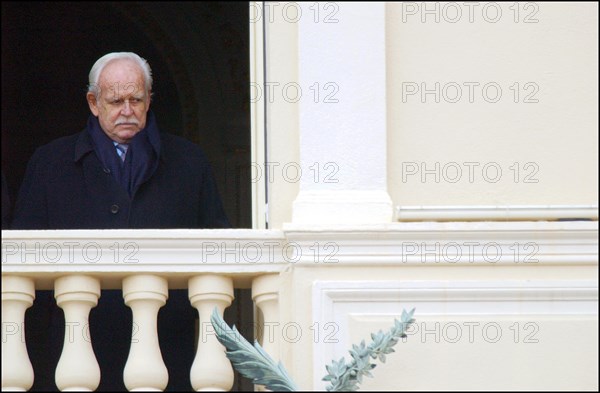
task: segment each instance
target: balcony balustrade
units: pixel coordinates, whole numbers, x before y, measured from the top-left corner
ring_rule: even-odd
[[[597,321],[598,222],[427,222],[362,225],[326,225],[286,226],[281,230],[120,230],[2,231],[2,391],[29,391],[36,377],[52,378],[33,368],[27,349],[24,324],[26,310],[34,305],[37,290],[53,290],[57,306],[64,310],[65,336],[60,358],[55,365],[54,381],[60,390],[95,390],[103,380],[93,348],[94,338],[90,331],[90,312],[100,301],[104,290],[121,290],[123,302],[132,312],[131,330],[128,356],[120,373],[127,390],[165,391],[169,380],[157,332],[157,315],[168,300],[170,290],[187,290],[190,309],[199,312],[195,358],[190,357],[189,383],[194,390],[230,390],[234,383],[234,371],[210,324],[210,313],[216,308],[222,317],[241,289],[250,289],[257,338],[271,358],[282,361],[300,387],[323,389],[321,378],[327,361],[343,356],[351,345],[349,333],[359,320],[376,326],[405,307],[417,307],[417,317],[444,319],[457,310],[484,325],[493,302],[498,318],[513,318],[524,323],[539,314],[540,327],[546,316],[566,321],[574,314],[589,324],[579,330],[585,335],[589,325]],[[544,341],[544,348],[554,349],[566,338],[551,336]],[[417,387],[428,383],[418,374],[401,378]],[[484,356],[487,352],[469,344],[462,349]],[[280,323],[292,329],[279,328],[279,337],[272,328]],[[420,345],[408,357],[418,359]],[[541,382],[533,378],[525,381],[539,387]],[[569,371],[574,376],[578,369],[574,365]],[[392,379],[387,386],[395,386],[397,379]],[[330,328],[338,334],[333,341]]]
[[[36,289],[53,289],[57,305],[64,310],[65,335],[62,353],[55,372],[55,382],[60,391],[94,391],[100,384],[101,372],[92,347],[88,319],[91,309],[97,305],[102,289],[121,289],[124,303],[131,308],[133,318],[131,347],[123,373],[124,385],[131,391],[163,391],[170,379],[160,349],[157,328],[158,311],[166,303],[170,289],[187,289],[191,306],[198,310],[200,327],[196,356],[190,371],[190,380],[194,390],[231,390],[234,380],[233,369],[210,325],[210,314],[216,306],[221,316],[234,299],[234,288],[252,288],[252,297],[264,320],[272,323],[278,320],[278,272],[286,265],[281,253],[285,246],[282,233],[275,231],[225,230],[146,230],[142,231],[11,231],[9,236],[3,236],[2,259],[2,391],[25,391],[32,387],[35,374],[27,353],[24,325],[25,312],[34,302]],[[274,354],[277,349],[275,340],[269,339],[265,349]]]

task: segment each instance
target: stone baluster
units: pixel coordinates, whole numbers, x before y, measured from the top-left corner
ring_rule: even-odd
[[[168,372],[162,357],[159,344],[157,326],[158,310],[165,305],[168,297],[168,284],[166,278],[150,275],[135,275],[123,279],[123,295],[126,305],[132,309],[133,318],[131,347],[124,371],[124,383],[129,391],[163,391],[166,387],[169,379]]]
[[[262,318],[257,321],[259,328],[259,332],[262,332],[262,339],[260,343],[264,350],[277,362],[279,359],[279,343],[278,341],[281,337],[281,326],[279,326],[279,275],[275,274],[267,274],[255,278],[252,283],[252,298],[256,306],[262,314]]]
[[[279,304],[278,300],[279,296],[279,276],[276,274],[267,274],[255,278],[252,283],[252,298],[261,315],[261,318],[256,318],[258,329],[262,334],[258,334],[261,346],[271,357],[275,362],[279,361],[279,340],[282,336],[282,328],[279,324]],[[258,391],[269,391],[263,385],[256,385]]]
[[[35,296],[34,280],[24,277],[2,275],[2,380],[2,391],[26,391],[30,389],[34,380],[34,372],[27,352],[24,328],[24,317],[26,309],[32,306]]]
[[[58,306],[63,309],[65,321],[65,332],[63,348],[55,373],[55,382],[60,391],[93,391],[99,386],[101,375],[99,365],[96,359],[92,346],[88,319],[91,308],[96,306],[101,293],[99,280],[89,276],[77,275],[68,275],[55,280],[55,296]]]
[[[209,274],[192,277],[188,283],[190,303],[199,311],[199,335],[197,351],[190,373],[192,387],[197,391],[205,391],[209,390],[228,391],[233,386],[234,376],[233,368],[226,355],[226,350],[218,341],[210,320],[213,309],[216,307],[221,317],[223,317],[224,309],[230,305],[234,297],[233,292],[233,282],[231,278],[223,276]]]

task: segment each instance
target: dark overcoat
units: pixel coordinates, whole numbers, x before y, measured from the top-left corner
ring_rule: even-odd
[[[160,133],[161,147],[158,166],[155,173],[130,196],[111,174],[109,169],[104,167],[94,151],[91,135],[85,130],[78,134],[61,138],[37,149],[29,163],[24,181],[21,187],[12,224],[12,229],[114,229],[137,228],[226,228],[230,226],[225,214],[210,165],[200,147],[182,138],[164,133]]]

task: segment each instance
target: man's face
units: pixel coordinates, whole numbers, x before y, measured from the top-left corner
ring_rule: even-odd
[[[150,92],[145,90],[145,86],[142,69],[133,61],[120,59],[113,61],[106,65],[100,75],[98,82],[100,90],[100,94],[97,100],[93,93],[88,92],[86,97],[91,111],[98,119],[101,127],[109,138],[120,143],[127,143],[140,131],[145,127],[147,114],[150,104]]]

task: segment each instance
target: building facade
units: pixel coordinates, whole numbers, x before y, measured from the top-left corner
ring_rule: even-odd
[[[158,347],[155,318],[170,288],[189,289],[190,305],[199,311],[198,346],[190,377],[194,388],[231,389],[234,372],[206,322],[215,306],[221,313],[232,302],[234,288],[251,288],[257,337],[271,357],[281,361],[301,389],[324,390],[325,365],[348,355],[348,350],[378,330],[388,330],[404,310],[417,309],[407,336],[361,386],[369,390],[546,390],[598,390],[598,4],[548,3],[250,3],[253,229],[209,230],[63,231],[2,231],[3,390],[30,388],[35,374],[28,360],[22,326],[24,311],[32,304],[36,289],[53,289],[68,321],[83,329],[102,288],[121,289],[139,332],[123,375],[128,389],[165,389],[168,378]],[[67,339],[56,375],[58,389],[96,389],[100,376],[85,332],[74,330],[75,340]]]

